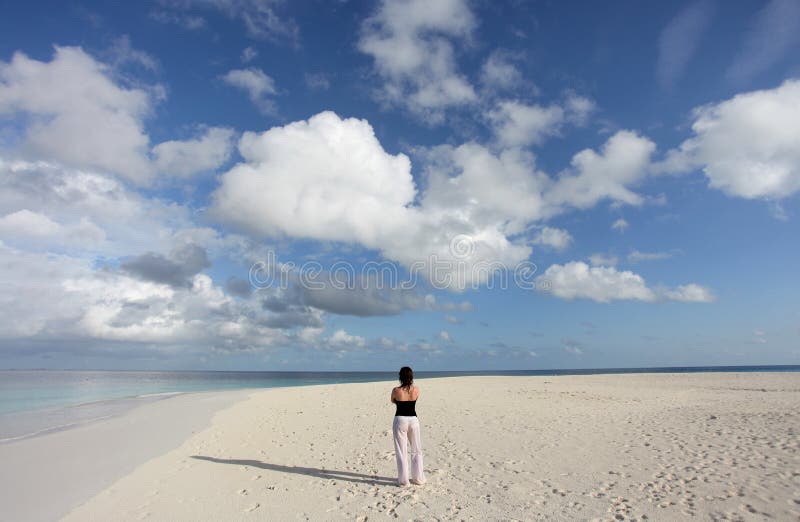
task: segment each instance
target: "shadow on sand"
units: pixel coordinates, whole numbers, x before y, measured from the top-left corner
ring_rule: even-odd
[[[206,456],[197,455],[193,455],[192,458],[211,462],[244,466],[309,476],[325,479],[332,479],[372,485],[397,485],[396,479],[347,471],[343,471],[297,466],[289,466],[269,463],[256,460],[236,459],[223,459]]]

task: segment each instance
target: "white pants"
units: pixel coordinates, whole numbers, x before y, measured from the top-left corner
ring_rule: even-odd
[[[409,483],[408,457],[408,446],[410,442],[411,464],[411,479],[420,484],[424,483],[425,479],[423,469],[423,460],[420,427],[418,418],[414,416],[395,416],[393,423],[393,434],[395,451],[398,470],[398,484],[405,485]]]

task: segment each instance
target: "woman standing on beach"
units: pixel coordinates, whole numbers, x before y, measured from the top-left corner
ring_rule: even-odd
[[[416,415],[415,404],[420,394],[420,389],[413,384],[413,370],[407,366],[401,368],[399,374],[400,386],[393,388],[391,395],[391,402],[396,404],[396,412],[393,423],[393,435],[398,471],[398,484],[402,486],[409,485],[408,454],[408,447],[410,442],[411,462],[411,483],[420,485],[425,483],[423,468],[423,461],[419,420]]]

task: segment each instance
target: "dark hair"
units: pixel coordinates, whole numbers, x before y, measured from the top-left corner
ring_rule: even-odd
[[[410,388],[413,383],[413,370],[409,367],[405,366],[400,369],[399,374],[399,379],[402,387]]]

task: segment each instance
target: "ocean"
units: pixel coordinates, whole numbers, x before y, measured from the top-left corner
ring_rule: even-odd
[[[210,371],[117,371],[57,370],[0,370],[0,443],[67,428],[119,414],[141,404],[166,399],[175,394],[202,391],[301,386],[325,384],[396,380],[396,372],[330,372]],[[547,376],[631,373],[757,372],[800,372],[800,365],[787,366],[740,366],[582,369],[489,371],[420,371],[414,373],[417,379],[440,377],[479,375],[516,376],[543,375]]]

